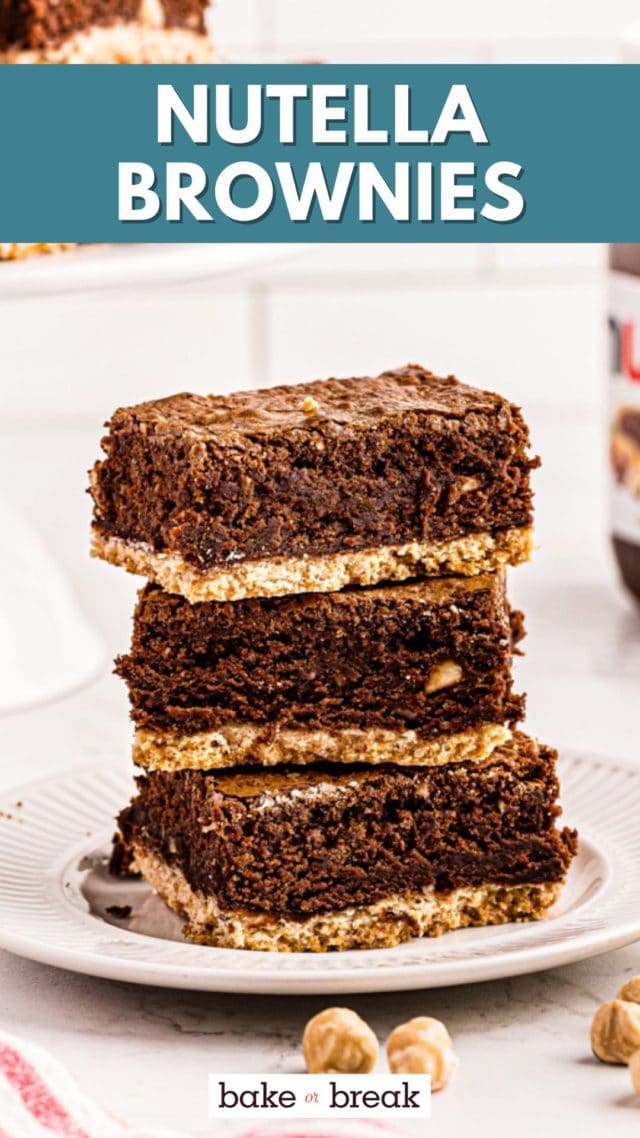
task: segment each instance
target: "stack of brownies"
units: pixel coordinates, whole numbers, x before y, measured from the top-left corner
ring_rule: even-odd
[[[528,560],[533,544],[528,431],[518,409],[503,399],[413,365],[372,378],[326,381],[223,396],[180,395],[116,412],[103,445],[107,456],[92,471],[94,554],[149,578],[136,607],[131,653],[116,664],[129,689],[135,727],[134,762],[143,769],[135,799],[120,815],[113,866],[138,872],[186,922],[185,935],[196,942],[229,947],[287,951],[382,947],[455,928],[542,917],[557,898],[576,846],[575,832],[559,829],[555,753],[516,730],[525,700],[512,692],[512,654],[523,634],[522,615],[509,609],[504,566]]]

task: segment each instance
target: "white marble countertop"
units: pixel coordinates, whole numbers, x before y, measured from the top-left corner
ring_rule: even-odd
[[[96,980],[48,968],[0,952],[0,1026],[51,1048],[80,1082],[116,1113],[138,1124],[157,1124],[199,1137],[214,1132],[206,1117],[207,1073],[218,1070],[285,1072],[300,1070],[300,1038],[306,1019],[328,999],[245,997],[167,991]],[[461,1064],[455,1085],[434,1099],[432,1130],[442,1138],[457,1138],[470,1130],[479,1138],[516,1131],[521,1138],[579,1133],[585,1138],[639,1133],[640,1097],[631,1096],[627,1070],[601,1067],[590,1055],[588,1037],[591,1016],[598,1003],[612,996],[624,978],[640,972],[640,944],[581,963],[526,977],[452,989],[348,998],[382,1038],[397,1023],[418,1013],[442,1017],[454,1037]],[[640,658],[640,614],[616,585],[605,538],[599,424],[593,414],[532,413],[537,444],[546,461],[538,481],[539,555],[535,563],[512,574],[512,595],[527,612],[527,655],[518,665],[521,684],[529,693],[529,726],[552,743],[585,747],[637,761]],[[70,493],[96,449],[92,434],[69,426],[61,458],[59,443],[54,494],[69,492],[70,510],[62,516],[28,486],[34,456],[46,459],[47,435],[33,430],[1,439],[0,487],[11,484],[15,504],[34,520],[57,549],[85,610],[97,623],[111,655],[124,646],[135,581],[85,558],[86,505]],[[128,746],[127,710],[120,684],[105,671],[98,681],[66,699],[0,720],[0,788],[86,761],[122,761]]]

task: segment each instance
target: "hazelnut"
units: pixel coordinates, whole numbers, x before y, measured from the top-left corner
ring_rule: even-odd
[[[378,1041],[370,1027],[353,1011],[347,1008],[333,1007],[324,1010],[307,1023],[303,1036],[302,1047],[307,1070],[311,1073],[342,1073],[367,1074],[375,1067],[378,1051]]]
[[[463,480],[460,485],[460,492],[464,494],[478,489],[480,482],[478,478],[474,476],[468,477]]]
[[[635,976],[628,981],[622,986],[617,994],[617,999],[638,1004],[640,1005],[640,976]]]
[[[633,1087],[636,1093],[640,1095],[640,1050],[636,1050],[633,1054],[629,1062],[629,1069]]]
[[[603,1062],[621,1064],[628,1063],[634,1052],[640,1049],[640,1005],[619,999],[615,999],[604,1004],[596,1011],[591,1028],[591,1044],[594,1054]]]
[[[425,684],[425,692],[429,694],[453,685],[459,683],[463,674],[461,666],[452,660],[447,660],[435,665],[430,671]]]
[[[417,1017],[395,1028],[387,1041],[387,1054],[389,1066],[392,1073],[407,1074],[431,1074],[431,1091],[438,1091],[445,1088],[453,1077],[457,1066],[457,1060],[449,1034],[442,1022],[429,1017]]]
[[[304,399],[302,406],[302,409],[305,415],[310,415],[314,414],[318,411],[319,405],[316,400],[312,397],[309,396]]]

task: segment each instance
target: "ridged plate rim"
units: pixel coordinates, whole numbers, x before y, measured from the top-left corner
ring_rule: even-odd
[[[640,940],[640,828],[633,820],[640,817],[640,767],[584,752],[565,750],[558,765],[563,788],[564,820],[582,833],[585,864],[596,858],[598,885],[590,900],[567,913],[529,925],[511,925],[452,934],[433,940],[416,940],[397,948],[323,955],[255,953],[206,947],[156,939],[116,927],[78,908],[77,900],[65,896],[70,858],[103,839],[112,827],[113,814],[127,801],[132,789],[132,771],[119,765],[89,764],[0,794],[0,947],[32,960],[97,977],[165,987],[258,994],[328,994],[420,989],[496,979],[559,966]],[[576,878],[571,887],[581,888]]]

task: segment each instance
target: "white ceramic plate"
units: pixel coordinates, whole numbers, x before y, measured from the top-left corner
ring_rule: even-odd
[[[459,931],[437,939],[415,940],[393,949],[326,954],[271,954],[197,946],[183,942],[178,923],[143,883],[110,881],[104,869],[115,813],[128,800],[132,782],[127,770],[90,766],[4,795],[0,801],[0,946],[32,959],[84,973],[126,981],[188,989],[256,993],[350,993],[426,988],[499,978],[566,964],[631,942],[640,937],[640,769],[582,754],[568,754],[560,761],[566,820],[581,831],[581,849],[560,902],[543,922]],[[111,906],[132,906],[132,917],[126,920],[106,911]]]
[[[298,255],[305,248],[301,245],[213,244],[150,244],[146,245],[88,245],[61,252],[33,256],[21,261],[0,262],[0,300],[119,287],[145,287],[181,284],[260,266],[276,259]]]

